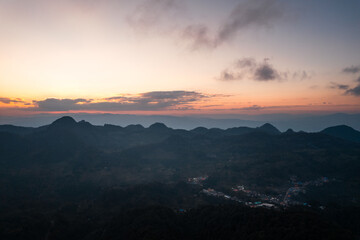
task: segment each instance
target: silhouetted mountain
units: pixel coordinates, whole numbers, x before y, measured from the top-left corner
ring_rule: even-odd
[[[327,128],[322,131],[321,132],[325,134],[343,139],[354,142],[359,142],[360,144],[360,132],[352,128],[345,125],[339,125],[341,126],[336,126]]]
[[[134,125],[132,124],[133,125],[129,125],[123,129],[125,129],[125,130],[133,132],[137,131],[141,131],[145,128],[141,125],[139,124]]]
[[[209,130],[207,128],[203,127],[198,127],[191,130],[191,131],[198,134],[204,134]]]
[[[169,128],[164,124],[162,123],[155,123],[151,125],[150,124],[149,129],[156,130],[154,131],[159,130],[164,130]]]
[[[147,127],[156,122],[160,122],[171,128],[178,129],[193,129],[199,126],[209,128],[219,128],[224,129],[242,126],[247,126],[252,128],[260,126],[268,122],[273,125],[281,131],[285,131],[290,128],[296,131],[316,132],[328,127],[344,124],[360,131],[360,114],[347,114],[341,113],[326,115],[298,114],[271,114],[251,115],[241,114],[203,115],[181,116],[147,115],[111,114],[72,113],[68,115],[78,121],[83,119],[94,125],[100,125],[109,124],[121,126],[126,126],[132,124],[140,124],[145,127]],[[0,124],[11,124],[17,126],[38,127],[50,123],[62,116],[59,114],[38,114],[29,116],[0,116]]]
[[[61,118],[56,120],[51,124],[50,123],[50,127],[74,127],[77,123],[73,118],[68,116],[65,116]]]
[[[22,127],[10,125],[0,125],[0,132],[6,132],[18,134],[22,135],[24,134],[28,134],[34,131],[35,128],[29,127]]]
[[[292,134],[296,132],[292,129],[290,128],[284,133],[288,134]]]
[[[269,134],[273,134],[276,135],[282,133],[279,130],[272,125],[268,123],[265,124],[257,128],[258,129],[265,132]]]
[[[237,128],[232,128],[225,130],[225,133],[228,135],[241,135],[250,133],[256,131],[254,128],[244,127],[235,127]]]

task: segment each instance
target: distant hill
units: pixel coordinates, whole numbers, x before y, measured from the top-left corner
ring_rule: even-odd
[[[22,127],[6,124],[8,125],[0,125],[0,132],[6,132],[20,134],[26,134],[30,133],[34,131],[34,128],[30,127]]]
[[[101,125],[108,124],[122,126],[141,124],[142,126],[147,127],[158,122],[163,123],[170,128],[190,130],[199,127],[227,129],[241,126],[252,127],[250,128],[258,127],[266,123],[270,123],[283,132],[290,128],[296,131],[317,132],[328,127],[344,124],[360,131],[360,114],[347,114],[341,113],[326,115],[300,114],[273,114],[251,115],[238,114],[228,115],[202,115],[180,116],[156,115],[141,115],[119,114],[100,114],[78,113],[68,113],[72,117],[77,121],[84,120],[94,125]],[[19,126],[36,127],[44,125],[54,121],[63,115],[58,114],[39,114],[27,116],[0,116],[0,124],[10,124]]]
[[[360,144],[360,132],[348,126],[344,125],[340,125],[338,126],[330,127],[325,129],[322,131],[320,132],[331,136],[332,136],[336,137],[350,141],[355,142],[359,142]]]

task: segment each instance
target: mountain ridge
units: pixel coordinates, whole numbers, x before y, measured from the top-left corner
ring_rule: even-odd
[[[112,130],[119,132],[124,131],[133,133],[134,132],[151,131],[155,133],[161,131],[161,132],[170,134],[171,132],[178,131],[186,132],[188,134],[200,134],[210,136],[225,135],[241,135],[259,131],[269,134],[275,134],[275,135],[287,133],[295,133],[294,131],[289,129],[288,131],[284,132],[279,131],[276,127],[269,123],[265,123],[259,127],[252,128],[246,126],[242,126],[224,129],[216,128],[208,128],[200,126],[190,130],[174,129],[170,128],[163,123],[157,122],[146,128],[140,124],[131,124],[125,127],[109,124],[105,124],[102,126],[97,126],[83,120],[77,122],[75,119],[70,116],[64,116],[58,119],[57,119],[50,124],[42,126],[36,128],[32,127],[25,127],[6,124],[7,125],[0,125],[0,132],[6,132],[24,135],[45,131],[45,129],[60,130],[58,131],[67,130],[86,132],[90,130],[95,134],[102,134],[101,131],[108,132]],[[338,125],[323,129],[318,133],[320,133],[354,142],[360,142],[360,132],[346,125]]]

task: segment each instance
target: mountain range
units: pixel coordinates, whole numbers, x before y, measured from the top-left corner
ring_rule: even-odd
[[[157,122],[161,122],[172,128],[190,130],[200,126],[208,128],[215,128],[226,129],[240,126],[257,127],[269,122],[283,132],[290,128],[296,131],[317,132],[329,127],[345,124],[357,130],[360,130],[360,114],[350,114],[340,113],[324,115],[300,114],[273,114],[251,115],[202,115],[180,116],[154,115],[140,115],[118,114],[100,114],[78,113],[74,113],[69,115],[78,120],[85,120],[95,125],[100,125],[109,124],[123,126],[134,124],[140,124],[147,127]],[[20,126],[37,127],[44,125],[54,121],[62,116],[61,114],[36,114],[38,115],[10,116],[0,116],[0,124],[11,124]]]
[[[161,239],[174,233],[174,239],[209,239],[209,233],[221,236],[215,239],[227,239],[226,235],[249,239],[263,239],[264,233],[272,239],[354,239],[353,235],[359,236],[360,166],[360,152],[359,131],[343,125],[326,128],[316,133],[299,132],[289,129],[283,133],[271,124],[266,123],[258,127],[233,127],[229,129],[197,127],[190,130],[174,129],[158,122],[147,127],[137,124],[132,124],[125,127],[109,124],[99,126],[67,116],[40,127],[22,127],[10,125],[0,125],[0,238],[5,239],[126,239]],[[252,209],[263,201],[276,209]]]
[[[296,132],[290,129],[283,133],[269,123],[254,128],[248,127],[237,127],[226,129],[197,127],[191,130],[173,129],[161,123],[156,123],[146,128],[141,125],[130,125],[123,127],[108,124],[96,126],[84,121],[77,122],[69,116],[58,119],[50,124],[35,128],[0,125],[0,151],[2,158],[1,163],[16,172],[26,166],[31,173],[32,165],[44,170],[44,166],[52,167],[59,177],[64,177],[60,169],[71,175],[76,173],[90,181],[111,185],[116,182],[124,184],[157,181],[169,182],[182,180],[199,175],[210,175],[214,183],[222,187],[241,182],[257,186],[269,186],[264,182],[266,177],[275,189],[286,187],[288,179],[293,175],[306,179],[324,176],[348,179],[358,175],[356,171],[360,163],[359,132],[347,126],[338,126],[327,128],[317,133]],[[60,163],[61,167],[56,168]]]

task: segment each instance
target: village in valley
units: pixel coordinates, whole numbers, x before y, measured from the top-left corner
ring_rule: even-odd
[[[247,187],[243,185],[237,185],[231,188],[231,193],[226,194],[220,191],[218,191],[212,188],[205,188],[201,190],[201,193],[205,195],[239,203],[243,204],[250,207],[258,207],[273,208],[286,207],[298,205],[312,207],[311,205],[306,202],[302,202],[296,199],[296,198],[300,193],[305,194],[308,187],[312,186],[319,187],[330,182],[331,181],[326,177],[321,177],[317,179],[303,182],[298,180],[296,176],[292,176],[289,181],[290,185],[286,192],[275,195],[266,194],[258,192],[253,190],[247,189]],[[208,179],[207,175],[193,178],[188,178],[187,183],[204,186],[204,182]],[[324,206],[320,206],[320,209],[324,209]],[[330,180],[334,182],[335,179]],[[239,197],[240,194],[243,197]]]

